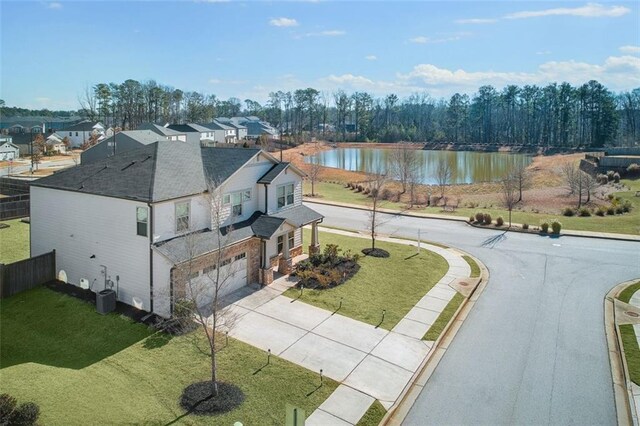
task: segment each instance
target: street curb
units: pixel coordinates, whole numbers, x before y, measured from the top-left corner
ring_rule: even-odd
[[[638,414],[635,409],[635,403],[633,399],[632,387],[621,337],[618,326],[616,322],[614,301],[622,291],[629,286],[638,282],[638,279],[634,279],[619,284],[612,288],[605,297],[604,302],[604,313],[605,333],[609,351],[609,355],[612,378],[617,417],[619,425],[633,425],[638,424]]]
[[[483,263],[473,256],[457,248],[449,247],[450,250],[454,250],[473,259],[478,265],[481,271],[479,284],[468,298],[464,299],[434,344],[431,350],[402,392],[394,404],[386,413],[379,425],[401,425],[439,363],[445,354],[449,346],[485,288],[489,278],[489,271]]]
[[[492,228],[487,226],[477,225],[469,222],[467,217],[458,216],[412,213],[390,209],[379,208],[378,212],[400,216],[427,219],[443,220],[459,222],[463,222],[477,229],[498,230],[509,232],[527,233],[533,235],[546,235],[535,232],[530,232],[516,229]],[[640,236],[625,234],[620,234],[600,233],[588,231],[578,231],[566,230],[555,237],[566,236],[623,241],[640,242]],[[319,200],[303,197],[303,202],[347,208],[366,211],[370,210],[368,207],[354,204]],[[554,236],[555,235],[548,233],[546,236]],[[519,224],[511,224],[514,226]]]

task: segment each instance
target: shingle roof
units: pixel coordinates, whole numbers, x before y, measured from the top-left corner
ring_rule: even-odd
[[[259,179],[256,183],[265,184],[269,184],[284,170],[291,164],[287,162],[281,162],[271,166],[273,167]]]
[[[81,122],[69,127],[66,127],[60,131],[92,131],[95,125],[98,124],[102,124],[98,122],[88,121],[83,121]]]
[[[201,193],[206,190],[208,179],[220,185],[261,150],[257,149],[200,147],[199,143],[159,141],[134,150],[124,152],[97,162],[79,165],[37,180],[33,185],[51,188],[150,202],[154,202]]]
[[[308,207],[303,205],[299,205],[276,213],[271,216],[284,219],[291,223],[297,227],[303,226],[315,221],[322,219],[324,216]]]
[[[157,124],[153,123],[141,123],[136,130],[148,130],[153,132],[159,135],[168,136],[176,136],[184,134],[180,132],[168,127],[161,126]]]
[[[193,123],[188,123],[186,124],[172,124],[167,127],[174,130],[175,130],[179,132],[201,132],[199,133],[205,132],[209,132],[212,130],[197,124]]]
[[[213,122],[203,125],[206,127],[212,130],[233,130],[233,127],[226,124],[224,124],[220,122],[213,121]]]
[[[130,139],[141,144],[146,145],[159,141],[163,141],[168,140],[163,136],[158,134],[150,130],[131,130],[129,131],[122,131],[115,134],[116,142],[121,141],[124,139]],[[113,135],[108,138],[104,139],[99,143],[106,143],[111,142],[115,139]]]

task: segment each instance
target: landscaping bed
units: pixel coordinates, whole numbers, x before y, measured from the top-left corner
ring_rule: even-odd
[[[359,258],[360,270],[344,284],[331,288],[319,290],[292,288],[286,291],[284,295],[364,322],[387,329],[393,328],[426,293],[444,276],[448,269],[448,264],[444,258],[430,251],[424,249],[418,254],[415,247],[389,242],[377,241],[376,246],[389,252],[391,256],[387,258],[377,258],[366,256]],[[345,236],[321,231],[320,240],[323,244],[337,244],[340,248],[356,253],[369,246],[370,241],[364,238]],[[304,241],[310,241],[310,230],[304,229]],[[385,311],[384,319],[381,323],[383,309]]]
[[[325,377],[322,386],[317,372],[310,371],[274,356],[266,366],[267,354],[263,351],[233,339],[218,353],[219,380],[237,385],[246,398],[239,408],[215,417],[188,415],[179,403],[185,386],[208,379],[210,372],[210,358],[195,347],[193,339],[202,339],[202,347],[206,347],[205,339],[195,332],[184,336],[172,337],[116,314],[102,315],[96,313],[92,304],[40,287],[0,301],[0,321],[2,328],[0,339],[0,393],[9,393],[20,401],[32,401],[38,404],[41,412],[39,421],[43,424],[83,425],[92,424],[231,424],[239,420],[247,425],[263,424],[284,425],[287,403],[300,407],[310,414],[334,391],[338,384]]]

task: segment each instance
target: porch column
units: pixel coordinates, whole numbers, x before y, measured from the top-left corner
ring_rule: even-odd
[[[267,253],[266,246],[267,242],[265,240],[261,240],[260,251],[261,258],[260,263],[259,280],[262,285],[270,285],[273,281],[273,269],[270,267],[269,260],[267,257]]]
[[[315,254],[315,253],[319,252],[319,248],[318,227],[318,223],[319,222],[316,221],[312,222],[311,235],[311,242],[309,246],[309,255]]]
[[[279,262],[278,272],[285,275],[290,274],[292,270],[292,260],[290,254],[288,232],[283,235],[283,252],[282,257]]]

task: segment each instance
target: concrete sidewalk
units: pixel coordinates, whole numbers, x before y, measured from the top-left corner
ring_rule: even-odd
[[[387,410],[394,404],[431,350],[434,343],[421,339],[456,293],[449,285],[456,279],[470,277],[470,267],[458,251],[425,244],[423,248],[436,252],[445,258],[449,264],[448,272],[407,314],[390,332],[386,330],[283,296],[282,292],[295,284],[295,279],[286,276],[259,290],[244,288],[233,294],[229,307],[239,316],[229,335],[235,338],[274,354],[311,370],[319,372],[341,383],[334,393],[307,419],[307,425],[355,425],[377,398]],[[357,237],[359,235],[343,231],[323,229],[324,231]],[[387,239],[395,243],[415,245],[409,240]]]

